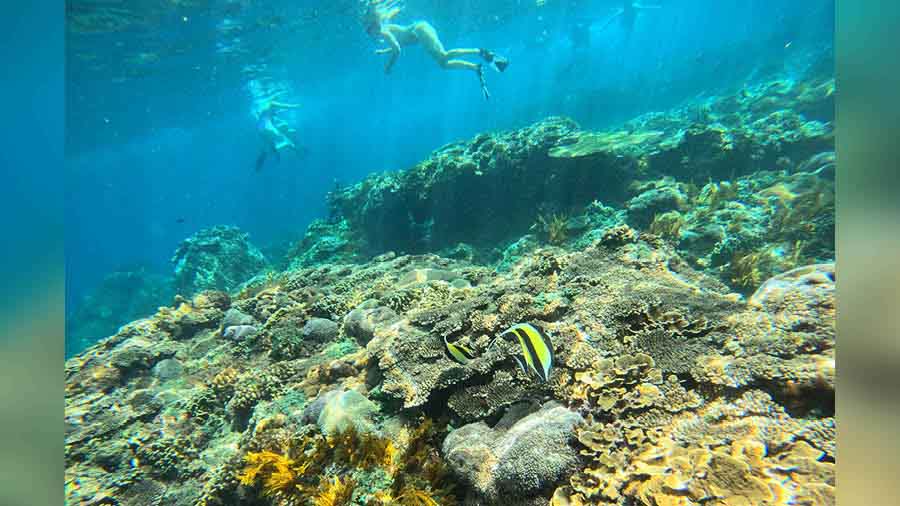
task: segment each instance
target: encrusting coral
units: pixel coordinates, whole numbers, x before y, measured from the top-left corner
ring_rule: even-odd
[[[588,504],[642,504],[648,506],[706,504],[730,505],[739,504],[834,504],[834,464],[824,460],[825,453],[794,437],[795,423],[762,392],[750,391],[732,406],[718,400],[698,412],[681,415],[658,427],[638,427],[626,421],[588,426],[578,434],[583,454],[592,460],[587,467],[572,477],[569,485],[557,489],[551,501],[553,505]]]

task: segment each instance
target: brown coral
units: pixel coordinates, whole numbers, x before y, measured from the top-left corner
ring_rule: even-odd
[[[580,431],[578,439],[583,448],[582,453],[592,459],[588,467],[573,476],[568,486],[557,489],[552,504],[626,504],[630,499],[645,505],[714,503],[720,505],[749,504],[788,504],[792,500],[807,504],[833,503],[834,489],[834,465],[821,460],[824,454],[804,441],[795,442],[793,435],[799,427],[763,394],[747,393],[735,404],[718,401],[695,413],[688,413],[652,430],[636,427],[626,420],[590,426]]]

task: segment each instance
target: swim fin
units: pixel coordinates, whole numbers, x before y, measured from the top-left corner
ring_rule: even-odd
[[[493,52],[482,47],[479,51],[480,56],[487,62],[491,64],[496,71],[503,72],[509,64],[508,59],[497,55]]]
[[[477,72],[480,82],[482,92],[486,100],[490,100],[490,94],[487,87],[485,78],[484,77],[483,68],[480,63],[478,66]]]

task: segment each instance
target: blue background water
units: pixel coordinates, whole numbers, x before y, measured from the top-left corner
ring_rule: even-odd
[[[199,229],[218,224],[234,224],[249,232],[254,243],[261,246],[300,237],[309,221],[325,213],[325,193],[338,181],[350,183],[374,171],[402,169],[422,159],[434,148],[484,131],[519,127],[551,115],[568,115],[586,127],[602,128],[644,112],[667,109],[693,97],[708,95],[766,75],[801,73],[832,52],[834,0],[658,0],[662,8],[641,13],[630,35],[618,21],[597,30],[622,2],[615,1],[529,0],[408,1],[399,21],[430,20],[447,47],[490,47],[513,62],[504,74],[486,73],[493,99],[485,103],[472,73],[443,71],[417,47],[406,48],[391,75],[383,74],[383,58],[371,54],[378,45],[367,37],[355,16],[356,0],[196,1],[141,0],[130,3],[141,21],[116,31],[69,31],[67,39],[66,226],[67,301],[70,308],[108,272],[140,264],[162,273],[171,273],[170,257],[179,242]],[[296,127],[307,153],[300,158],[289,153],[257,174],[252,167],[260,148],[246,82],[259,76],[289,85],[294,93],[281,99],[302,102]],[[589,46],[573,47],[573,26],[591,24]],[[91,2],[69,1],[69,12],[83,12]],[[248,66],[266,67],[249,73]]]

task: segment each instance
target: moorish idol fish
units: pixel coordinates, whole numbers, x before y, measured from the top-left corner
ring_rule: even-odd
[[[467,347],[461,344],[447,342],[446,336],[444,338],[444,342],[446,350],[451,359],[465,366],[467,363],[475,358],[474,353]]]
[[[522,371],[527,375],[529,370],[533,371],[542,382],[547,382],[554,358],[552,344],[549,338],[542,330],[535,326],[527,323],[515,325],[497,337],[512,336],[517,339],[522,349],[522,356],[516,355],[514,357]],[[489,345],[493,344],[493,339]]]

